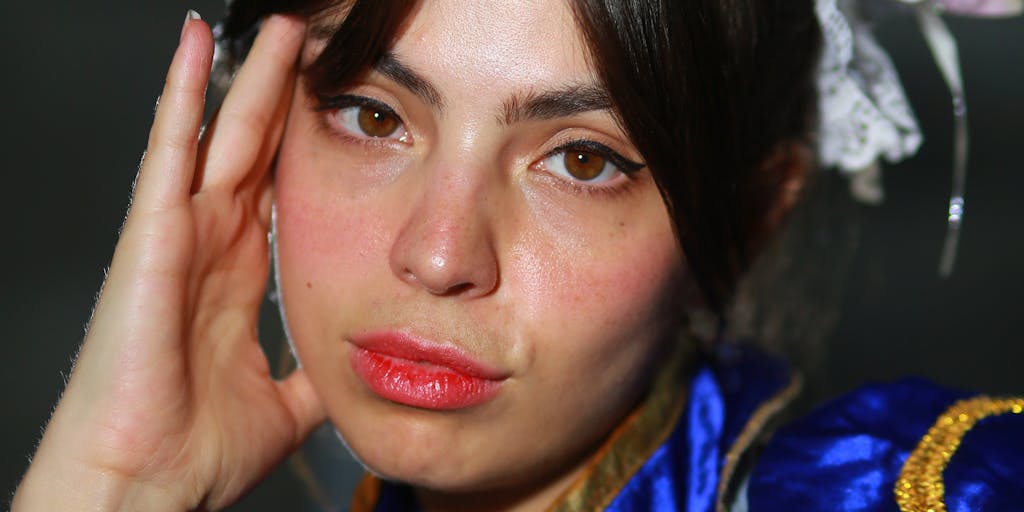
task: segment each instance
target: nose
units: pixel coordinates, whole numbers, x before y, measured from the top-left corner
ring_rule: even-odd
[[[391,248],[390,263],[392,271],[400,280],[438,296],[453,296],[469,298],[486,296],[495,290],[499,281],[499,265],[494,243],[493,224],[490,219],[483,179],[472,170],[449,170],[423,173],[425,180],[418,182],[417,193]]]

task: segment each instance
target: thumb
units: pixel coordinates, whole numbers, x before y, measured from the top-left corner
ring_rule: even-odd
[[[326,412],[318,395],[303,368],[297,368],[288,377],[277,383],[283,403],[291,413],[296,426],[294,445],[299,446],[315,428],[326,420]]]

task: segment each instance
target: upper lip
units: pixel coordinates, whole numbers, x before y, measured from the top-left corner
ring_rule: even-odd
[[[490,380],[505,380],[509,375],[495,367],[476,358],[460,347],[451,344],[439,342],[400,331],[387,330],[362,333],[351,338],[352,343],[362,349],[394,357],[417,362],[424,362],[451,369],[466,376]]]

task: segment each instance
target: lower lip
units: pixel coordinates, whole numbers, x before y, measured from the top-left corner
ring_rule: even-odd
[[[448,367],[391,356],[356,347],[350,360],[354,371],[373,392],[388,400],[404,405],[433,410],[452,410],[465,408],[481,404],[493,398],[499,391],[501,381],[493,380],[467,375]]]

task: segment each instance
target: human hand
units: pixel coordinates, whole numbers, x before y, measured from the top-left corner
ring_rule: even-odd
[[[175,510],[224,507],[234,501],[298,445],[325,416],[319,401],[301,368],[282,381],[274,381],[257,339],[256,323],[268,271],[268,233],[272,195],[270,172],[291,100],[304,26],[300,20],[277,16],[267,19],[216,119],[200,143],[199,135],[213,50],[211,29],[200,20],[187,20],[165,84],[135,188],[132,204],[72,375],[13,503],[13,510]]]

